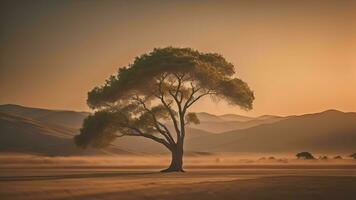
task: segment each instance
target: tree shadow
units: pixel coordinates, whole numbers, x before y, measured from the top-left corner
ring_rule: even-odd
[[[68,174],[52,175],[48,175],[28,176],[6,176],[0,177],[0,182],[21,181],[31,181],[50,180],[71,179],[76,179],[97,178],[102,178],[123,177],[132,177],[145,175],[154,174],[159,174],[159,172],[121,172],[114,171],[110,172],[102,172],[74,174]]]

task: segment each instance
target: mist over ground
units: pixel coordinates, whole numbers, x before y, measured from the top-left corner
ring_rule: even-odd
[[[2,153],[0,156],[0,168],[13,167],[23,168],[30,167],[105,167],[133,169],[138,168],[163,168],[169,164],[170,160],[170,155],[153,155],[137,156],[123,155],[119,156],[115,155],[97,156],[47,156],[7,153]],[[349,168],[356,167],[356,160],[348,157],[341,159],[333,159],[333,156],[329,155],[329,158],[325,160],[316,159],[310,160],[298,159],[292,154],[269,155],[267,154],[224,154],[199,155],[187,155],[184,159],[184,165],[187,169],[192,168],[231,168],[252,167],[254,166],[259,168],[275,166],[298,167],[308,166],[306,168],[314,166],[320,167],[343,166]]]

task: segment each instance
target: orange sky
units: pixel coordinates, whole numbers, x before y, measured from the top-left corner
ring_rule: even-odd
[[[0,7],[0,104],[11,103],[56,109],[87,110],[86,101],[86,93],[95,86],[102,84],[109,75],[116,72],[118,67],[126,65],[132,61],[134,57],[155,47],[175,46],[196,48],[201,51],[222,53],[229,61],[235,64],[239,76],[248,83],[255,93],[254,109],[248,113],[220,102],[218,104],[205,100],[193,108],[197,111],[204,111],[217,114],[232,113],[255,116],[265,114],[288,115],[322,111],[331,108],[346,111],[356,111],[356,1],[209,1],[198,0],[194,1],[61,1],[54,2],[44,1],[29,2],[2,1]]]

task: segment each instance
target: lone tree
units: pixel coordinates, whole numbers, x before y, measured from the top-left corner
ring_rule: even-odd
[[[202,53],[190,48],[178,48],[168,47],[166,48],[156,48],[151,52],[137,57],[134,62],[126,67],[120,68],[117,75],[109,77],[103,86],[96,87],[88,93],[87,104],[96,112],[85,119],[79,135],[75,136],[75,143],[79,146],[84,148],[88,146],[97,147],[104,147],[118,137],[127,136],[143,137],[164,145],[172,153],[171,165],[161,172],[183,172],[183,146],[186,133],[185,126],[190,123],[198,124],[199,120],[196,114],[188,111],[196,102],[205,96],[209,96],[215,99],[225,99],[229,104],[237,105],[246,110],[252,109],[252,103],[255,96],[246,83],[235,77],[234,65],[230,63],[221,55],[213,53]],[[167,128],[167,122],[172,125],[172,129]]]

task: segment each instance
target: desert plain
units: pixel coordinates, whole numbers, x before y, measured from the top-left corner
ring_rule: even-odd
[[[285,158],[263,159],[255,157],[249,158],[241,158],[241,156],[186,156],[185,161],[185,173],[159,173],[169,162],[169,156],[125,156],[49,157],[30,155],[15,154],[10,155],[2,154],[0,158],[0,200],[13,200],[76,199],[80,200],[103,199],[135,200],[140,199],[205,199],[318,199],[356,199],[356,162],[350,159],[336,160],[325,160],[303,161],[292,158]]]

